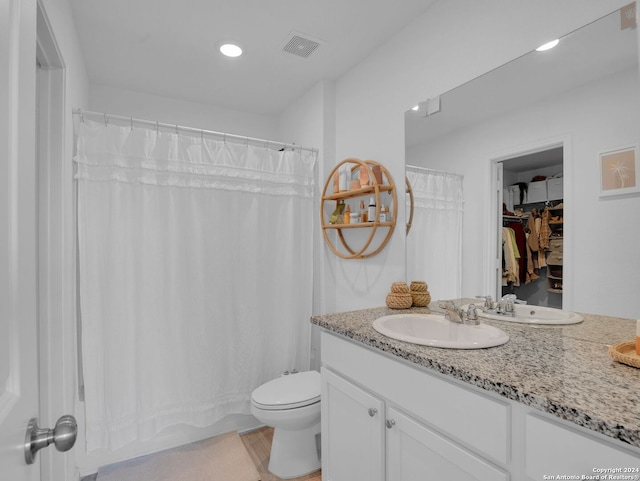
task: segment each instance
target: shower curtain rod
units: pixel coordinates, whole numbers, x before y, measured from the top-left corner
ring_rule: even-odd
[[[222,137],[224,140],[229,139],[238,140],[260,144],[279,146],[296,150],[307,151],[317,154],[319,149],[315,148],[302,147],[296,144],[288,143],[232,134],[189,127],[137,118],[97,112],[84,110],[79,108],[72,111],[74,115],[79,115],[82,122],[84,115],[102,118],[106,124],[110,119],[128,123],[133,127],[134,124],[147,125],[157,128],[171,129],[175,129],[176,133],[180,131]]]

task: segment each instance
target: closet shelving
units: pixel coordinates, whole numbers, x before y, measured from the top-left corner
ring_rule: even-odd
[[[338,256],[345,259],[364,258],[375,255],[383,249],[391,236],[395,227],[397,214],[397,197],[395,185],[387,169],[380,163],[370,160],[363,160],[352,158],[348,158],[336,165],[329,175],[325,184],[321,199],[320,214],[323,235],[325,240],[333,252]],[[375,197],[376,211],[374,220],[370,222],[346,223],[331,223],[329,219],[339,202],[354,199],[358,202],[362,200],[367,205],[371,196]],[[357,178],[361,168],[366,170],[369,180],[368,184],[356,189],[335,192],[336,175],[344,164],[349,164],[351,173],[348,182]],[[368,230],[369,236],[365,241],[360,237],[348,240],[345,236],[346,231]],[[327,234],[331,231],[335,231],[342,249],[338,248]],[[381,208],[383,204],[389,208],[387,213],[388,219],[380,221]],[[381,175],[381,183],[377,180],[374,174],[374,167],[380,169]],[[359,247],[352,247],[353,242],[358,242]],[[382,235],[376,236],[378,231],[382,231]]]
[[[563,287],[563,203],[558,204],[549,208],[550,215],[549,226],[551,230],[550,243],[550,249],[547,255],[547,264],[548,268],[547,279],[547,291],[555,293],[563,293]]]

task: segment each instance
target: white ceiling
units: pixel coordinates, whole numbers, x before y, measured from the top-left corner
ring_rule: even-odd
[[[224,107],[258,114],[277,115],[319,81],[336,79],[365,58],[370,53],[427,9],[434,0],[258,0],[70,0],[82,49],[91,83],[111,86]],[[293,31],[321,41],[320,47],[307,59],[282,51],[282,47]],[[221,57],[217,46],[224,41],[237,42],[244,48],[244,55],[235,59]]]

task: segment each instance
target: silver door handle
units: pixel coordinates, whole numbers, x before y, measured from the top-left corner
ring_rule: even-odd
[[[26,434],[24,448],[26,464],[33,464],[35,460],[36,454],[39,450],[53,443],[58,451],[63,452],[72,448],[75,443],[77,435],[77,423],[74,417],[70,415],[63,415],[56,423],[54,429],[38,428],[38,418],[33,418],[29,421]]]

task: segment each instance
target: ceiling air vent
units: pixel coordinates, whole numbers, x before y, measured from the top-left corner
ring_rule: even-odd
[[[304,34],[297,32],[292,32],[283,45],[282,50],[285,52],[290,53],[303,58],[309,58],[312,53],[323,43],[320,40],[312,38]]]

